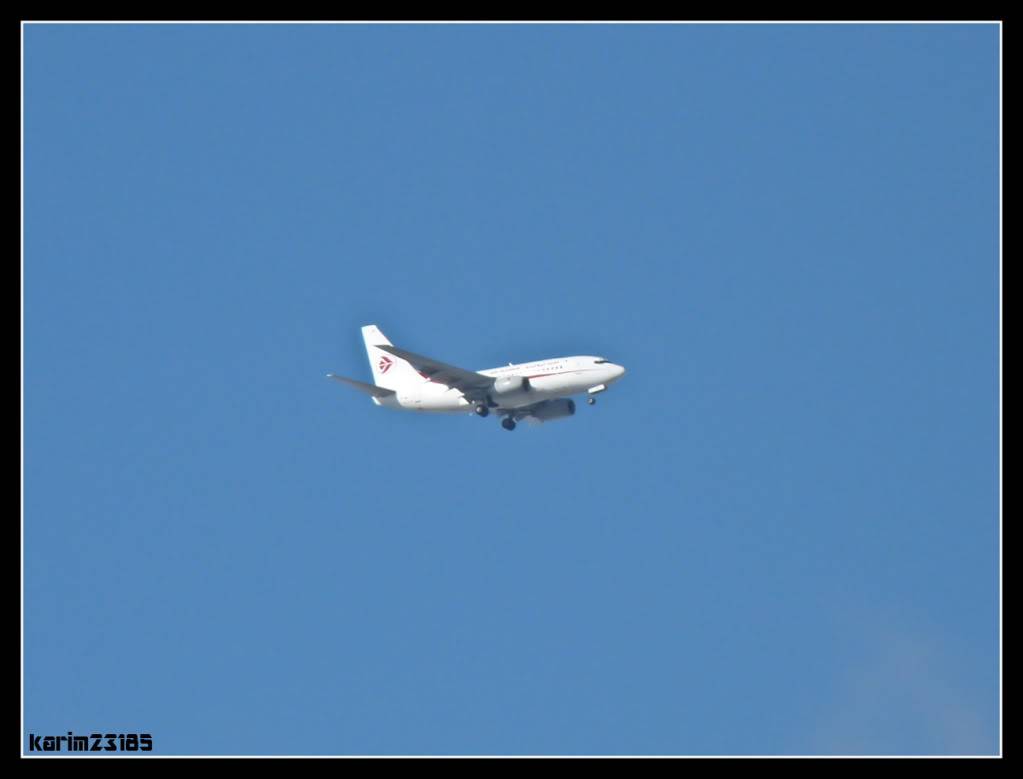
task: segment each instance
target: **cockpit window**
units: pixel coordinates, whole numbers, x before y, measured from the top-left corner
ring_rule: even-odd
[[[595,359],[595,364],[603,364],[608,362],[608,360],[604,359],[597,359],[596,361]]]

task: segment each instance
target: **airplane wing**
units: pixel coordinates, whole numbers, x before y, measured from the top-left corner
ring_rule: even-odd
[[[339,382],[346,384],[360,391],[377,398],[381,398],[391,396],[396,394],[394,390],[388,389],[331,373],[328,373],[327,377]]]
[[[415,370],[431,381],[447,386],[460,392],[468,397],[480,397],[493,386],[494,378],[478,373],[466,370],[387,344],[376,345],[376,347],[410,363]]]

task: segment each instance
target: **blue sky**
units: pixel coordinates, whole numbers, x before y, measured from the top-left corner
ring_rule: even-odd
[[[150,731],[159,754],[977,754],[999,751],[998,27],[990,25],[846,26],[27,26],[24,31],[24,713],[26,732]],[[473,370],[552,356],[598,353],[629,368],[623,381],[572,419],[505,433],[494,418],[416,416],[375,408],[364,397],[323,378],[328,370],[369,380],[358,326],[374,322],[397,344]]]

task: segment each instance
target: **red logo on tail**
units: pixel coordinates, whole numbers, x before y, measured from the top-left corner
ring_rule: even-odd
[[[382,356],[378,363],[378,369],[382,374],[387,372],[392,365],[392,360],[385,356]]]

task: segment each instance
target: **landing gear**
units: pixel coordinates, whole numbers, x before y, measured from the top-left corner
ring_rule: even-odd
[[[482,403],[477,403],[474,409],[475,413],[481,417],[485,417],[489,415],[490,411],[489,407]]]
[[[587,404],[593,406],[596,402],[596,398],[591,396],[587,398]]]
[[[516,423],[511,417],[507,417],[502,420],[501,424],[504,429],[511,431],[516,428]]]

